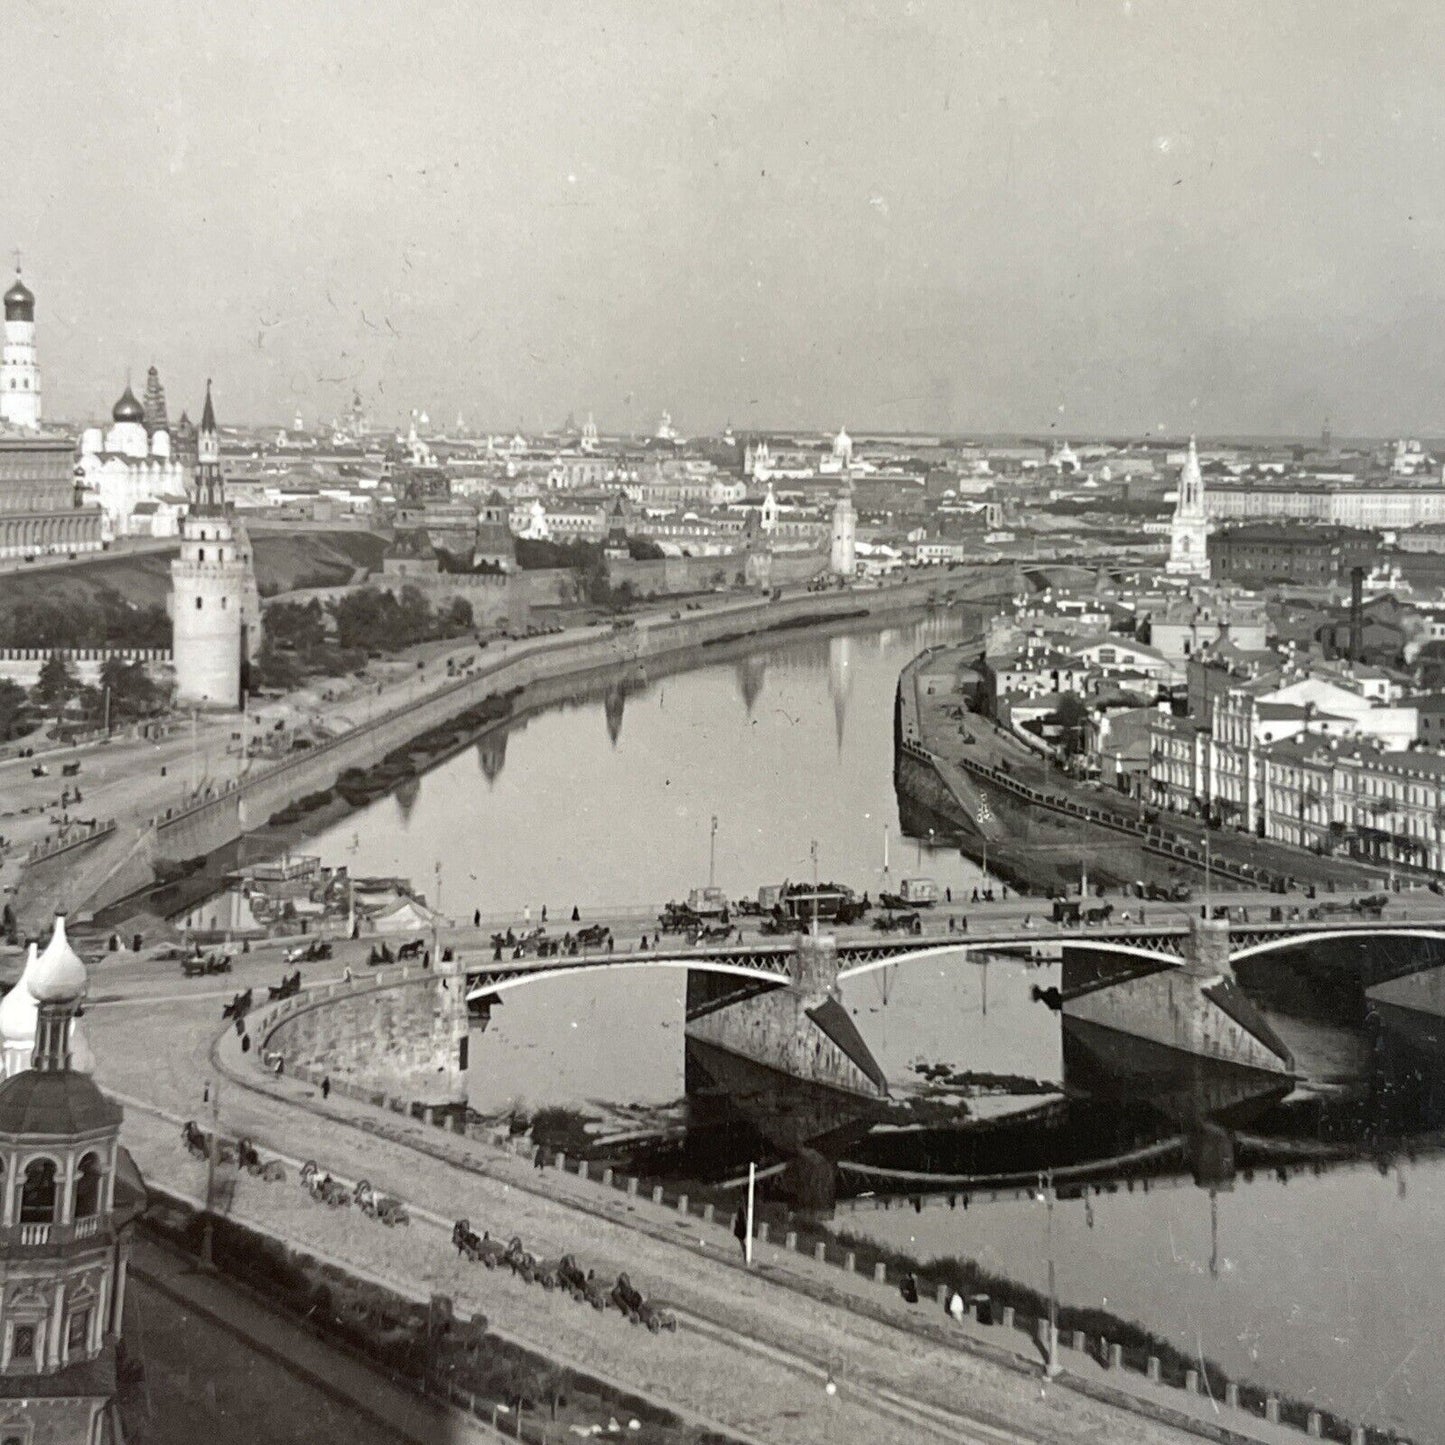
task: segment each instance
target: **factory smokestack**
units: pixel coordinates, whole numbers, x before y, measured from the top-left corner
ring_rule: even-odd
[[[1365,569],[1361,566],[1355,566],[1351,571],[1351,592],[1349,634],[1349,659],[1357,663],[1363,661],[1363,584]]]

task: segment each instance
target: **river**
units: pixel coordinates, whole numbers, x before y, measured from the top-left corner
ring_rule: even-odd
[[[678,897],[707,880],[714,815],[716,881],[736,898],[763,884],[812,877],[812,840],[818,840],[820,876],[877,892],[889,833],[891,880],[919,872],[966,894],[981,873],[956,850],[901,840],[892,781],[892,702],[898,671],[923,646],[958,639],[966,622],[946,612],[889,626],[772,641],[750,657],[703,666],[526,719],[318,835],[306,849],[361,874],[406,875],[453,916],[549,908],[551,916]],[[1217,1250],[1208,1193],[1191,1185],[1105,1194],[1057,1206],[1059,1281],[1064,1302],[1105,1307],[1216,1360],[1229,1372],[1419,1439],[1444,1439],[1445,1267],[1437,1241],[1445,1219],[1445,1166],[1431,1160],[1387,1172],[1356,1166],[1279,1180],[1265,1170],[1217,1197]],[[558,1103],[652,1126],[683,1119],[683,971],[651,970],[546,983],[510,992],[473,1052],[472,1105],[485,1112]],[[1021,1075],[1058,1090],[1066,1069],[1058,1016],[1032,1000],[1032,986],[1057,984],[1057,970],[1001,960],[984,967],[955,955],[847,982],[843,998],[897,1093],[916,1085],[922,1063]],[[927,1257],[960,1254],[1033,1285],[1043,1285],[1043,1208],[1021,1197],[972,1207],[841,1211],[838,1225]]]

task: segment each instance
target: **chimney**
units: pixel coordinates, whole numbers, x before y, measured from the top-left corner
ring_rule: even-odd
[[[1351,661],[1358,662],[1363,660],[1363,635],[1362,594],[1365,569],[1357,565],[1351,569],[1351,592],[1349,646],[1349,657]]]

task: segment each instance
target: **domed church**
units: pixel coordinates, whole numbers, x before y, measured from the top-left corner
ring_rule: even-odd
[[[42,952],[32,945],[21,977],[0,1002],[0,1044],[5,1078],[0,1084],[0,1445],[44,1445],[48,1442],[118,1445],[124,1440],[117,1405],[118,1365],[131,1222],[144,1206],[143,1187],[118,1138],[123,1110],[99,1091],[87,1069],[93,1062],[77,1017],[87,988],[87,970],[67,939],[63,916],[57,916],[52,937]]]
[[[108,537],[177,535],[190,491],[191,471],[186,458],[173,450],[164,392],[154,365],[148,371],[145,403],[136,397],[128,383],[112,409],[112,424],[107,430],[90,426],[82,435],[77,473],[87,491],[94,495],[105,515]]]

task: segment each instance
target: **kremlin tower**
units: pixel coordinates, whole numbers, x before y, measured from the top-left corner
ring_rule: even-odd
[[[0,419],[14,427],[38,431],[41,419],[41,385],[35,340],[34,297],[21,278],[17,264],[16,279],[4,295],[5,315],[3,357],[0,361]]]
[[[182,525],[182,553],[172,564],[173,651],[177,706],[236,711],[242,706],[245,668],[260,645],[260,612],[248,537],[226,511],[218,435],[209,381],[198,438],[193,502]]]

